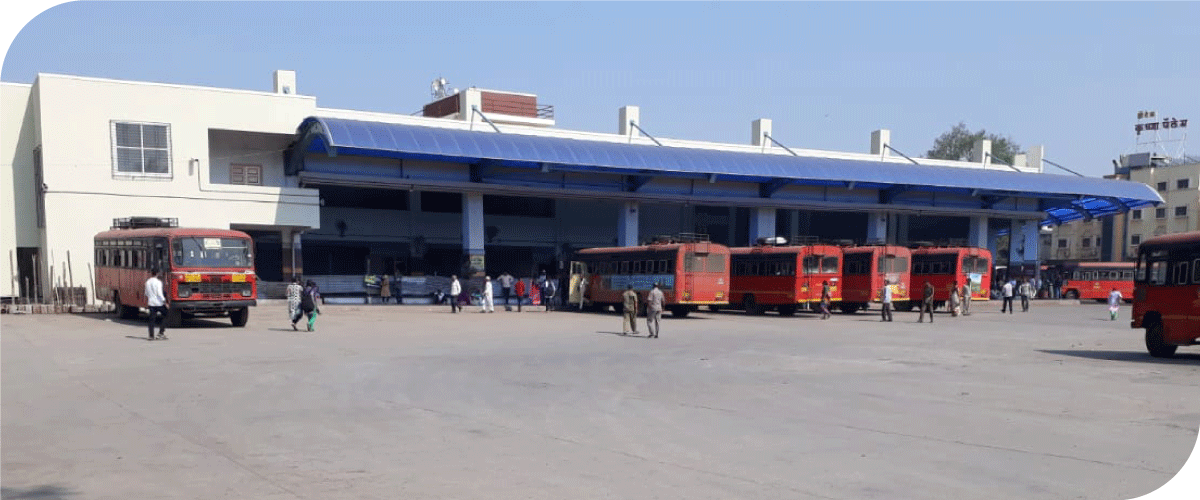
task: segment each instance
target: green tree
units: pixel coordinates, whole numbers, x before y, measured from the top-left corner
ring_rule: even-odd
[[[978,140],[983,139],[991,140],[992,148],[991,155],[1003,163],[1011,164],[1015,155],[1020,153],[1020,146],[1011,137],[987,133],[984,128],[972,133],[962,121],[948,131],[944,133],[935,140],[933,146],[926,154],[927,158],[965,161],[969,159],[971,151]]]

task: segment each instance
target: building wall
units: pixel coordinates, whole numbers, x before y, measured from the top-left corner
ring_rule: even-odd
[[[1158,235],[1200,230],[1200,163],[1137,168],[1130,170],[1130,180],[1144,183],[1156,189],[1161,181],[1166,183],[1165,190],[1158,190],[1166,203],[1158,207],[1144,208],[1140,210],[1141,219],[1135,219],[1132,212],[1126,215],[1128,222],[1128,231],[1124,242],[1129,256],[1135,256],[1137,245],[1132,243],[1133,236],[1139,236],[1141,241]],[[1184,189],[1176,188],[1179,179],[1188,179],[1189,187]],[[1186,216],[1175,216],[1176,207],[1186,207]],[[1165,210],[1162,218],[1155,217],[1157,208]]]
[[[41,241],[41,232],[37,226],[37,194],[35,182],[33,149],[37,143],[37,92],[32,85],[0,84],[0,148],[0,202],[4,219],[0,227],[0,249],[3,253],[4,264],[0,273],[0,295],[18,295],[22,284],[16,283],[16,252],[18,247],[38,247]]]

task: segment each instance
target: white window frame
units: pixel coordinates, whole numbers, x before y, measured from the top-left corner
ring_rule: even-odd
[[[112,170],[113,178],[136,179],[172,179],[174,170],[172,153],[173,147],[170,123],[147,122],[126,120],[110,120],[110,139]],[[163,173],[145,172],[144,153],[143,156],[143,172],[126,172],[119,169],[118,151],[122,149],[134,149],[127,146],[117,146],[117,124],[128,125],[151,126],[160,126],[165,128],[166,136],[166,148],[147,148],[143,145],[136,149],[142,151],[149,149],[156,150],[162,150],[166,152],[166,163],[167,171]]]

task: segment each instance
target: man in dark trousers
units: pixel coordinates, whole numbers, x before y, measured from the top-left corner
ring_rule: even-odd
[[[148,340],[155,341],[155,334],[154,330],[157,322],[159,330],[157,337],[160,340],[166,340],[165,331],[165,317],[167,314],[167,306],[163,291],[163,283],[159,278],[160,270],[156,267],[151,270],[151,275],[145,283],[144,292],[147,302],[149,310],[148,321],[148,332],[149,336]]]
[[[934,294],[935,290],[933,286],[930,282],[926,281],[923,291],[924,294],[919,317],[919,322],[923,322],[924,317],[926,312],[928,312],[931,324],[933,321],[933,310]]]
[[[1002,288],[1002,313],[1007,312],[1012,315],[1014,309],[1013,305],[1014,285],[1012,281],[1007,281]]]
[[[510,298],[512,294],[512,288],[514,280],[513,276],[507,272],[503,272],[497,279],[501,287],[502,296],[504,300],[506,311],[511,311]]]
[[[890,284],[885,284],[881,291],[881,303],[882,301],[881,312],[882,316],[881,321],[886,322],[892,322],[892,290]]]
[[[636,293],[633,289],[633,285],[629,284],[626,291],[623,294],[623,308],[622,312],[623,318],[623,331],[622,335],[637,334],[636,323],[637,308],[638,302],[638,297]]]
[[[522,304],[524,300],[526,293],[526,287],[523,281],[518,278],[515,283],[514,288],[515,293],[517,300],[517,312],[522,312]]]

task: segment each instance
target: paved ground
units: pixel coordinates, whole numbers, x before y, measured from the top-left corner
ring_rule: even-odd
[[[1026,314],[1000,315],[996,303],[981,306],[969,318],[938,317],[934,324],[915,324],[915,313],[897,313],[897,323],[881,324],[874,315],[786,318],[725,313],[666,320],[662,339],[620,337],[618,315],[535,312],[455,315],[418,306],[327,306],[315,334],[292,332],[279,305],[258,306],[245,329],[227,327],[227,322],[196,321],[164,342],[144,342],[142,324],[90,316],[3,316],[3,497],[10,498],[330,499],[335,498],[559,499],[738,498],[1025,499],[1128,498],[1149,492],[1171,478],[1192,451],[1200,424],[1200,349],[1182,349],[1178,360],[1150,359],[1126,318],[1110,323],[1103,305],[1045,306]]]

